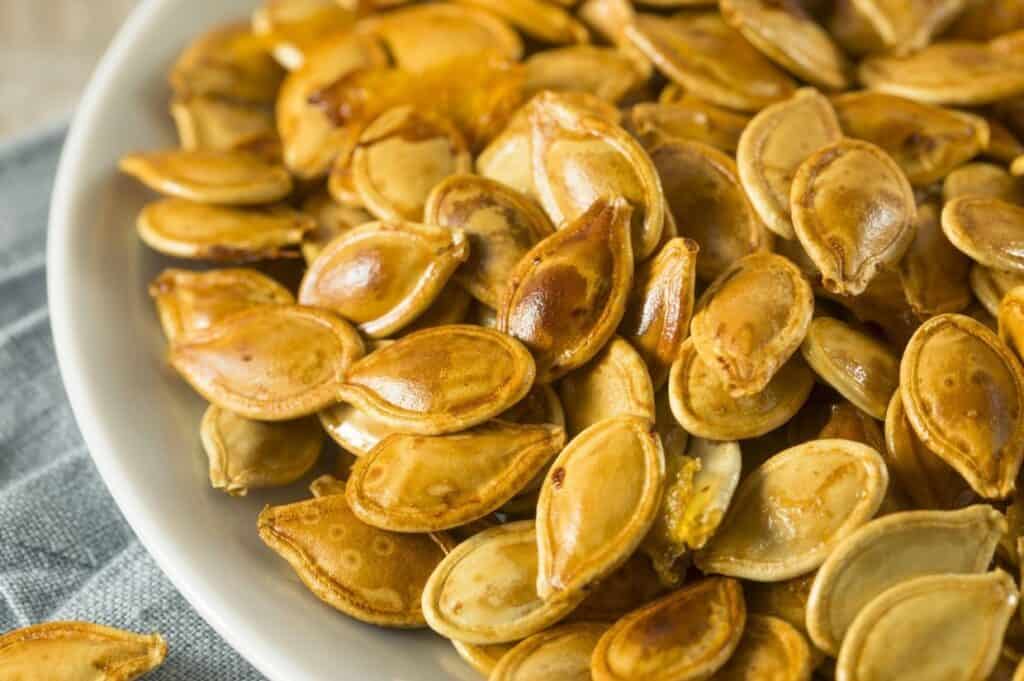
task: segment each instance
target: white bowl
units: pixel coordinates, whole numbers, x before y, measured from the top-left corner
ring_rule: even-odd
[[[168,110],[169,92],[165,75],[172,60],[189,39],[221,21],[245,18],[256,0],[150,0],[141,4],[117,36],[90,83],[68,138],[55,186],[48,243],[48,287],[51,319],[60,366],[75,416],[97,467],[129,523],[158,564],[201,615],[256,668],[275,681],[424,681],[480,678],[458,658],[450,644],[428,633],[387,631],[363,625],[322,604],[304,588],[284,561],[264,546],[256,534],[256,516],[263,505],[302,498],[306,491],[296,488],[236,499],[210,489],[197,428],[204,403],[165,366],[165,342],[146,290],[149,280],[172,262],[148,251],[136,238],[133,219],[151,195],[116,171],[117,159],[129,151],[174,145],[175,138]]]

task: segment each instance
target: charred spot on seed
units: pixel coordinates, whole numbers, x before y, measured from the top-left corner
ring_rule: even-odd
[[[552,473],[552,483],[556,489],[560,489],[564,483],[566,472],[563,467],[557,467]]]

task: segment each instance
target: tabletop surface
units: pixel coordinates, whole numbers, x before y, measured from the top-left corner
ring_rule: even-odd
[[[117,28],[138,0],[0,0],[0,99],[4,104],[0,109],[0,142],[29,130],[46,126],[69,116],[97,60]]]

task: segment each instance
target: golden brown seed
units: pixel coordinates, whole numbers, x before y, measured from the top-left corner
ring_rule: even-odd
[[[695,582],[636,611],[619,620],[600,640],[593,654],[591,671],[594,681],[675,681],[707,679],[724,666],[739,644],[746,622],[746,610],[741,587],[738,581],[726,578],[712,577]]]
[[[718,13],[702,12],[680,15],[671,19],[642,14],[625,28],[626,35],[666,76],[697,96],[724,107],[746,111],[756,111],[773,102],[789,97],[796,88],[791,78],[776,67],[744,39],[740,33],[726,24]]]
[[[654,252],[662,236],[665,209],[661,183],[651,160],[639,144],[623,129],[557,97],[540,94],[530,112],[533,175],[534,187],[542,205],[557,227],[562,228],[586,213],[598,199],[623,197],[633,209],[631,217],[632,248],[638,261],[645,259]]]
[[[587,92],[609,102],[617,102],[640,86],[644,80],[635,63],[628,55],[614,48],[578,45],[536,53],[525,62],[526,76],[525,89],[528,96],[545,91],[578,91]]]
[[[784,620],[768,616],[750,614],[747,618],[742,637],[735,651],[726,664],[712,677],[717,681],[754,681],[763,679],[777,681],[809,681],[814,667],[810,647],[800,632]]]
[[[345,495],[345,480],[333,477],[335,476],[325,474],[313,480],[310,484],[310,493],[316,498],[333,495]]]
[[[240,23],[219,26],[200,36],[183,51],[174,64],[169,75],[170,84],[178,96],[211,96],[252,103],[272,103],[277,93],[284,75],[281,67],[275,62],[262,38],[254,35],[248,25]]]
[[[577,16],[593,31],[603,37],[632,60],[645,80],[649,80],[653,73],[653,64],[639,49],[635,47],[626,34],[625,27],[633,23],[636,13],[631,0],[585,0],[578,5]]]
[[[608,624],[583,622],[558,626],[550,630],[536,634],[520,643],[504,656],[489,677],[489,681],[528,681],[538,679],[557,679],[565,681],[591,681],[590,663],[593,650],[601,637],[608,628]]]
[[[325,439],[323,429],[314,416],[292,421],[265,422],[248,419],[211,404],[205,412],[200,429],[201,438],[209,461],[209,473],[212,486],[234,496],[245,496],[249,489],[284,486],[296,481],[308,472],[318,459]]]
[[[516,643],[509,643],[485,645],[473,644],[452,640],[453,645],[460,657],[482,675],[489,676],[505,654],[514,647]]]
[[[776,3],[769,0],[723,0],[720,5],[723,18],[756,48],[775,63],[809,83],[832,90],[843,90],[849,86],[850,64],[845,55],[828,34],[798,3]]]
[[[512,271],[516,265],[535,244],[553,233],[554,228],[546,215],[532,199],[499,182],[475,175],[457,175],[439,184],[433,189],[427,202],[424,221],[428,224],[441,226],[465,234],[469,249],[469,257],[455,273],[454,278],[479,301],[493,308],[499,307]]]
[[[1014,288],[1024,284],[1024,273],[1018,273],[989,268],[975,263],[971,267],[969,278],[972,291],[977,299],[991,315],[998,316],[999,305],[1007,293]]]
[[[165,336],[171,343],[196,331],[206,329],[234,313],[254,305],[295,303],[290,291],[273,279],[255,270],[239,268],[228,268],[199,272],[171,268],[163,271],[149,286],[149,294],[154,299]]]
[[[1016,478],[1024,454],[1024,373],[1017,359],[995,334],[983,325],[963,315],[948,314],[934,317],[919,328],[907,346],[900,366],[900,388],[907,416],[915,432],[926,446],[959,472],[980,495],[989,498],[1004,498],[1014,491]]]
[[[873,448],[848,440],[814,440],[776,454],[742,481],[722,524],[706,546],[695,555],[695,562],[702,570],[757,581],[782,581],[816,570],[843,538],[871,519],[882,503],[889,482],[885,462]]]
[[[900,277],[907,300],[918,316],[924,319],[937,314],[963,311],[972,300],[969,282],[971,260],[952,245],[941,228],[941,210],[936,202],[929,202],[917,206],[917,219],[914,239],[899,265]]]
[[[456,0],[461,4],[486,10],[501,17],[527,34],[542,41],[552,43],[588,43],[589,34],[585,27],[573,18],[567,11],[542,0]]]
[[[419,330],[447,325],[460,324],[466,321],[473,303],[473,297],[453,280],[449,280],[433,303],[420,315],[398,333],[396,337],[402,337]]]
[[[351,28],[355,18],[354,12],[347,10],[332,0],[265,0],[252,14],[252,25],[254,33],[264,37],[272,43],[274,56],[282,65],[291,70],[301,67],[304,62],[306,52],[332,35],[346,31]]]
[[[307,266],[311,266],[319,254],[336,238],[356,227],[372,221],[372,216],[361,208],[350,206],[337,202],[326,192],[319,192],[302,203],[302,210],[315,219],[316,227],[304,235],[301,250]]]
[[[351,159],[352,184],[363,205],[379,219],[421,220],[430,191],[440,182],[452,175],[468,172],[472,169],[472,160],[467,144],[459,130],[448,120],[419,112],[411,106],[402,106],[387,110],[374,120],[363,133]]]
[[[586,598],[567,619],[576,622],[603,622],[612,623],[629,613],[663,595],[666,591],[650,561],[638,551],[632,555],[625,563],[595,586]]]
[[[1001,199],[1011,203],[1024,204],[1024,185],[1013,177],[1004,167],[992,163],[972,162],[960,166],[949,173],[943,181],[942,199],[946,202],[965,196],[983,196]]]
[[[285,198],[292,190],[292,179],[283,167],[274,165],[253,154],[239,151],[183,150],[164,151],[130,154],[121,159],[119,166],[122,171],[133,176],[155,191],[169,196],[196,202],[235,205],[265,204]]]
[[[263,420],[289,420],[314,413],[337,400],[337,392],[350,365],[363,354],[363,344],[355,329],[329,312],[293,305],[254,306],[233,315],[204,331],[195,333],[171,345],[169,362],[196,390],[212,403],[248,418]]]
[[[945,204],[941,218],[943,230],[953,245],[977,262],[988,267],[1020,273],[1024,272],[1024,258],[1021,254],[1018,246],[1020,235],[1024,233],[1024,208],[997,198],[970,195],[957,198]]]
[[[699,245],[700,254],[697,260],[697,276],[707,282],[715,279],[736,260],[752,253],[770,249],[770,236],[762,224],[741,185],[736,165],[730,156],[700,142],[685,140],[675,140],[662,143],[650,151],[650,155],[660,177],[669,210],[675,221],[680,236],[690,238]]]
[[[725,152],[735,153],[742,132],[749,121],[748,117],[707,103],[691,96],[686,96],[677,101],[643,102],[630,109],[627,121],[628,129],[649,149],[654,149],[659,143],[678,139],[689,139],[707,144]]]
[[[1024,54],[997,51],[984,43],[964,41],[938,42],[908,56],[875,56],[864,60],[859,67],[859,78],[868,88],[928,103],[970,106],[986,104],[1024,93]]]
[[[691,326],[693,345],[703,361],[720,375],[733,398],[754,395],[765,389],[775,374],[797,350],[807,333],[814,310],[814,296],[810,285],[796,266],[784,257],[762,252],[742,258],[718,277],[705,291],[698,302]]]
[[[886,455],[887,465],[894,482],[908,495],[916,506],[926,509],[952,509],[968,505],[975,496],[970,486],[951,466],[926,447],[917,436],[906,417],[901,394],[897,390],[891,401],[885,418]]]
[[[843,130],[849,136],[875,144],[887,152],[903,170],[913,186],[925,186],[942,179],[953,169],[976,155],[988,146],[990,132],[987,122],[980,116],[950,110],[881,92],[863,91],[840,95],[831,101]]]
[[[916,51],[927,46],[935,35],[941,32],[969,3],[964,0],[857,0],[853,2],[839,2],[830,22],[830,29],[847,49],[858,54],[865,52],[903,54]]]
[[[654,389],[646,367],[641,356],[626,340],[615,336],[590,362],[565,376],[559,383],[560,401],[564,407],[569,436],[574,436],[592,425],[607,418],[628,415],[638,416],[653,422],[655,415]]]
[[[999,538],[1006,530],[1006,519],[991,506],[977,505],[958,511],[913,511],[893,514],[871,521],[839,543],[819,570],[811,591],[807,608],[807,623],[812,640],[819,648],[832,655],[838,655],[840,645],[858,613],[874,599],[892,586],[925,575],[982,573],[988,568]]]
[[[329,436],[346,451],[358,457],[365,456],[381,441],[397,431],[391,426],[349,404],[339,403],[321,410],[318,415],[322,426]]]
[[[484,422],[511,407],[527,394],[533,384],[536,371],[534,362],[528,351],[515,339],[493,330],[467,325],[448,325],[418,331],[372,353],[353,365],[347,372],[337,396],[382,422],[405,432],[432,435],[456,432]]]
[[[160,253],[181,258],[231,263],[251,262],[266,259],[297,257],[299,245],[316,224],[308,215],[283,206],[252,210],[208,205],[175,198],[157,200],[145,206],[137,218],[137,232],[142,241]]]
[[[269,159],[280,152],[280,145],[271,108],[266,105],[241,102],[209,96],[192,96],[188,97],[176,97],[171,104],[171,114],[175,122],[181,147],[186,150],[249,151],[259,154],[266,154]]]
[[[1009,575],[1000,570],[981,575],[939,575],[922,577],[904,582],[884,592],[865,607],[853,622],[841,648],[837,664],[838,678],[853,681],[880,680],[921,681],[938,678],[954,681],[984,681],[995,666],[1000,652],[1000,642],[1019,599],[1016,586]]]
[[[629,232],[631,208],[626,200],[619,198],[614,200],[598,199],[589,210],[569,224],[537,244],[520,261],[512,273],[498,317],[498,328],[523,342],[533,353],[537,362],[537,380],[546,384],[593,358],[614,333],[624,314],[633,278],[633,257]]]
[[[546,629],[568,615],[584,597],[582,590],[564,599],[545,601],[539,598],[536,591],[537,565],[537,539],[533,520],[505,524],[482,532],[457,546],[441,563],[431,576],[423,593],[423,609],[430,627],[446,637],[475,644],[506,643],[523,639]]]
[[[348,481],[347,496],[351,509],[361,520],[379,528],[400,532],[431,532],[460,526],[494,512],[522,490],[565,444],[565,432],[560,427],[548,425],[521,425],[500,421],[492,421],[461,433],[443,436],[389,435],[357,462]]]
[[[886,344],[863,332],[837,319],[822,316],[813,320],[801,348],[803,357],[820,378],[862,410],[880,420],[884,419],[892,394],[897,390],[899,382],[899,357]]]
[[[810,393],[814,383],[813,374],[800,357],[795,356],[780,368],[762,391],[756,394],[737,398],[730,396],[728,388],[718,371],[703,361],[698,354],[691,338],[682,345],[679,357],[673,365],[668,385],[673,413],[683,427],[692,434],[714,440],[734,440],[758,437],[786,423],[800,408]]]
[[[752,118],[740,137],[736,155],[739,174],[744,187],[759,215],[769,229],[786,239],[795,239],[791,216],[790,197],[793,180],[799,166],[817,150],[840,139],[842,134],[836,114],[827,98],[812,88],[803,88],[788,99],[765,108]]]
[[[49,622],[12,631],[0,636],[0,668],[6,678],[18,681],[131,681],[138,678],[161,665],[167,655],[167,644],[159,634],[142,635],[85,622]]]
[[[953,23],[949,30],[948,35],[958,38],[972,40],[989,40],[1007,32],[1024,28],[1024,4],[1019,0],[997,0],[979,5],[970,5]]]
[[[325,603],[358,620],[387,627],[418,628],[426,625],[421,607],[421,596],[428,579],[446,553],[431,536],[387,532],[362,523],[349,509],[344,495],[331,494],[310,500],[282,506],[266,507],[259,516],[258,527],[261,540],[290,564],[304,584]]]
[[[653,433],[650,420],[631,416],[605,419],[577,435],[555,460],[544,482],[537,507],[538,568],[537,592],[544,600],[557,601],[569,599],[612,572],[630,556],[649,530],[661,503],[665,474],[665,461],[660,439]],[[609,470],[616,470],[616,476],[606,475]]]
[[[913,241],[916,211],[912,189],[901,169],[883,150],[870,143],[848,139],[844,139],[816,151],[799,168],[792,184],[791,205],[794,227],[801,244],[821,271],[823,287],[834,293],[857,295],[862,294],[881,268],[897,263]]]
[[[438,297],[454,271],[469,256],[469,244],[461,231],[403,221],[372,222],[352,229],[330,243],[306,272],[298,296],[300,303],[331,310],[357,325],[364,334],[378,338],[394,334],[425,312]]]
[[[998,312],[998,324],[999,336],[1008,347],[1015,352],[1019,360],[1024,350],[1024,287],[1017,287],[1012,289],[1002,298]]]
[[[673,238],[666,242],[655,256],[637,267],[631,292],[619,331],[637,350],[645,362],[652,380],[652,387],[657,390],[664,384],[682,342],[689,333],[691,315],[694,307],[696,267],[699,257],[699,246],[695,241],[683,238]]]
[[[779,582],[744,582],[744,593],[749,613],[776,618],[785,621],[806,636],[806,611],[807,603],[816,572],[812,572],[802,576]],[[816,651],[815,658],[821,657],[820,651]]]

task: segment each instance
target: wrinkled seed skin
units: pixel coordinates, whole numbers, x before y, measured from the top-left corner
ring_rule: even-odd
[[[695,681],[709,678],[723,666],[738,646],[747,618],[742,590],[739,581],[727,578],[710,577],[688,585],[620,619],[600,640],[593,654],[591,671],[594,681]]]

